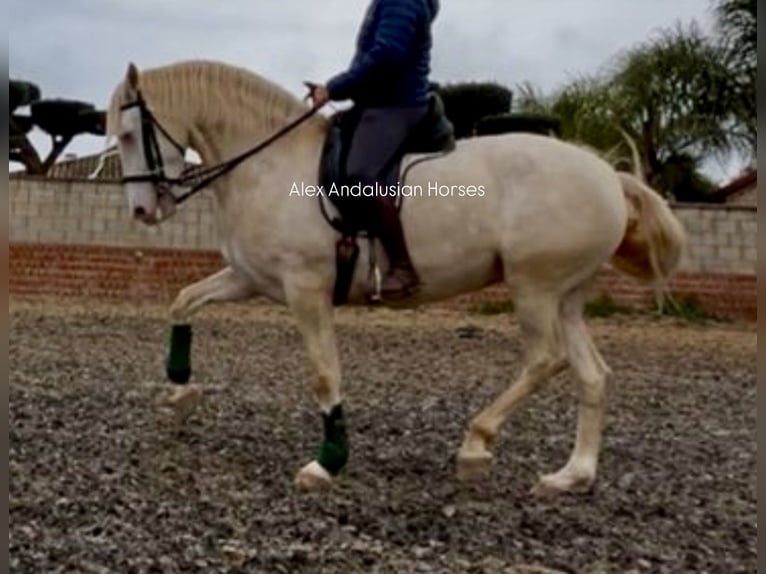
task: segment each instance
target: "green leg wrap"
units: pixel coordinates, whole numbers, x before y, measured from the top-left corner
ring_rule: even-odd
[[[179,384],[184,384],[190,379],[191,371],[190,356],[191,350],[192,332],[191,325],[174,325],[171,331],[169,343],[169,350],[166,363],[166,372],[169,379],[173,382]]]
[[[337,475],[347,463],[349,455],[349,447],[344,417],[341,403],[332,408],[330,414],[323,414],[324,428],[324,439],[319,448],[318,459],[319,464],[332,475]]]

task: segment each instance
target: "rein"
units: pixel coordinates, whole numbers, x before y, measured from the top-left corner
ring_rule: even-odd
[[[137,182],[147,182],[158,184],[185,186],[191,185],[190,189],[177,196],[168,190],[160,190],[160,192],[172,195],[176,204],[181,204],[220,177],[230,172],[243,162],[261,151],[299,126],[315,114],[324,104],[313,107],[256,145],[225,161],[209,167],[194,167],[183,172],[176,178],[171,178],[166,175],[156,134],[155,126],[183,156],[186,151],[160,123],[147,106],[140,91],[135,101],[121,106],[122,111],[136,106],[140,110],[144,151],[148,174],[122,176],[122,183]]]

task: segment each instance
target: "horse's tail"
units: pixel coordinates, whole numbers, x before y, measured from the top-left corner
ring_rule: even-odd
[[[611,260],[614,267],[637,278],[653,282],[658,305],[662,304],[669,280],[679,264],[687,240],[684,228],[663,197],[646,184],[639,153],[635,142],[624,130],[620,130],[631,151],[634,174],[617,171],[628,207],[628,221],[622,241]]]
[[[614,267],[637,278],[653,282],[659,303],[661,303],[670,278],[680,263],[681,255],[686,243],[686,235],[682,225],[663,197],[646,185],[638,176],[624,172],[617,172],[622,184],[623,191],[628,207],[628,221],[622,241],[611,260]]]

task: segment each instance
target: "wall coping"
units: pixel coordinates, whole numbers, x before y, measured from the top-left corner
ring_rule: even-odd
[[[753,205],[718,203],[676,202],[669,202],[669,205],[672,210],[693,210],[697,209],[704,210],[735,211],[753,213],[757,213],[757,206]]]
[[[102,179],[72,178],[52,178],[41,175],[32,175],[26,174],[19,176],[15,176],[12,172],[9,177],[9,182],[32,182],[48,184],[61,184],[84,183],[91,184],[95,187],[100,186],[121,186],[120,180]]]

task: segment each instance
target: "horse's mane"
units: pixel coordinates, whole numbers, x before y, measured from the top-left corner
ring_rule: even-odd
[[[223,63],[201,60],[192,60],[140,71],[139,86],[150,108],[172,114],[177,119],[201,116],[213,122],[233,122],[245,128],[272,130],[284,123],[286,118],[296,116],[305,109],[301,101],[282,87],[246,69]],[[115,136],[119,119],[120,106],[124,103],[125,92],[122,81],[113,92],[107,114],[107,136]]]

